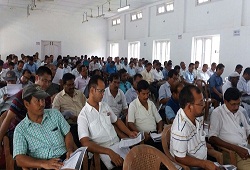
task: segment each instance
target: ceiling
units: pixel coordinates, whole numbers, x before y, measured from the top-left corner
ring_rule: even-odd
[[[35,12],[35,10],[39,10],[43,11],[67,14],[72,15],[83,15],[85,11],[90,18],[91,15],[91,9],[92,11],[92,16],[94,17],[98,16],[98,6],[99,8],[99,15],[102,15],[102,7],[104,16],[108,18],[120,14],[116,11],[120,7],[126,6],[126,0],[0,0],[0,7],[6,7],[11,9],[20,8],[28,9],[27,8],[29,4],[30,12],[31,14],[32,12],[32,8]],[[127,0],[127,4],[131,5],[129,10],[133,10],[144,6],[155,2],[161,1],[163,0]]]

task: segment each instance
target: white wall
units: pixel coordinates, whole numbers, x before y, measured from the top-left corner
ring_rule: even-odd
[[[214,0],[210,3],[196,6],[196,0],[181,0],[183,1],[174,0],[174,12],[160,15],[156,15],[157,5],[167,1],[164,1],[149,5],[141,9],[137,9],[143,11],[143,19],[138,21],[132,22],[129,21],[131,11],[120,15],[121,19],[121,25],[117,26],[112,26],[111,22],[112,18],[108,21],[108,32],[107,55],[109,55],[109,44],[115,41],[120,43],[120,56],[127,56],[128,52],[128,42],[133,41],[141,41],[141,56],[152,61],[153,40],[162,39],[169,39],[171,44],[170,54],[170,58],[176,66],[181,61],[188,63],[191,61],[192,37],[196,36],[211,35],[215,35],[220,34],[220,62],[226,66],[223,77],[228,76],[233,71],[235,66],[240,63],[245,67],[248,67],[250,62],[250,16],[250,0]],[[240,30],[240,36],[233,36],[233,30]],[[182,35],[182,39],[178,39],[178,35]],[[117,29],[117,33],[113,31]],[[146,42],[146,46],[142,45]],[[124,17],[126,21],[124,24]]]
[[[52,13],[40,11],[30,11],[31,15],[27,17],[26,9],[12,9],[0,8],[0,19],[1,22],[0,27],[0,52],[3,60],[8,54],[13,53],[20,56],[21,53],[28,54],[34,54],[36,51],[41,52],[41,46],[36,44],[36,42],[41,42],[41,40],[60,41],[62,42],[62,55],[69,55],[73,56],[77,55],[79,56],[83,54],[91,55],[106,56],[107,26],[107,20],[101,18],[99,19],[92,19],[88,22],[82,23],[82,16],[75,15],[71,15],[59,13]]]

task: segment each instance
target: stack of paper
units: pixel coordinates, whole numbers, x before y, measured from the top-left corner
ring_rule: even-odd
[[[125,138],[121,139],[121,141],[119,143],[119,148],[127,148],[131,146],[135,145],[139,143],[143,140],[144,140],[145,136],[144,138],[144,132],[140,132],[138,133],[136,138]]]
[[[161,132],[160,134],[156,133],[150,133],[150,137],[152,138],[154,142],[161,142]]]
[[[61,170],[66,169],[73,169],[80,170],[81,168],[84,156],[87,149],[87,147],[80,147],[82,148],[78,148],[75,152],[71,154],[69,159],[66,160],[62,163],[64,164],[62,168],[61,166]]]
[[[221,165],[217,162],[215,162],[213,163],[217,166],[222,170],[238,170],[236,169],[238,168],[233,165]]]
[[[22,84],[7,84],[7,93],[9,97],[11,97],[15,95],[17,93],[22,89]]]

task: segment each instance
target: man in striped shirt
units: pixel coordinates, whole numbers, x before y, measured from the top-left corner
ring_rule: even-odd
[[[203,129],[203,115],[202,111],[203,111],[205,105],[202,94],[199,88],[193,85],[188,85],[183,88],[179,95],[180,109],[177,114],[173,122],[171,130],[170,149],[171,153],[175,158],[180,163],[190,167],[198,167],[202,168],[206,170],[213,170],[220,169],[212,162],[207,160],[207,148],[205,138],[206,135]]]

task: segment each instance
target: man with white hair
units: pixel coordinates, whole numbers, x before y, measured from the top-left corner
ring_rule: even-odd
[[[223,84],[222,89],[223,97],[225,92],[228,88],[233,87],[237,87],[237,82],[238,84],[239,78],[240,76],[238,72],[234,72],[230,74],[227,81]]]

